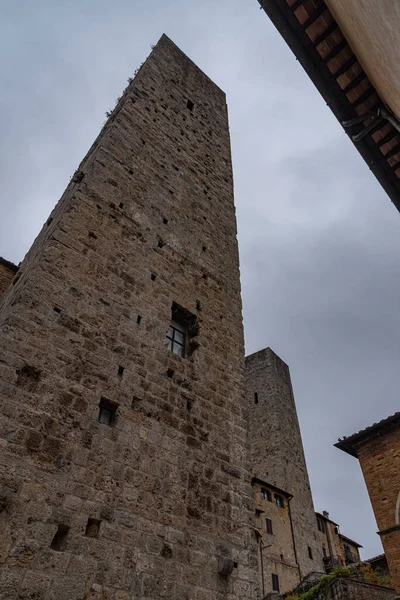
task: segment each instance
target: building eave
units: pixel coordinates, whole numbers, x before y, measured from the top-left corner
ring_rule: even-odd
[[[344,541],[349,543],[358,548],[363,548],[363,546],[358,543],[350,538],[342,534],[339,534],[339,537],[344,540]]]
[[[400,412],[396,412],[395,414],[384,419],[352,435],[339,440],[334,446],[349,454],[354,457],[358,458],[358,448],[359,444],[371,438],[382,434],[388,431],[394,427],[400,426]]]
[[[252,486],[256,483],[270,488],[274,491],[280,494],[290,500],[293,496],[293,495],[286,491],[281,489],[274,485],[266,481],[260,479],[256,477],[253,477],[251,482]]]
[[[354,119],[386,107],[367,76],[324,0],[313,0],[313,10],[310,15],[303,6],[305,0],[257,0],[287,43],[342,126]],[[400,212],[400,133],[389,121],[376,119],[373,123],[367,117],[360,122],[345,128],[346,133],[396,207]],[[372,128],[359,141],[355,141],[354,137],[361,134],[370,124]]]

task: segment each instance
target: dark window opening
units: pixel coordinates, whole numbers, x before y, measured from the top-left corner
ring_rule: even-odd
[[[313,558],[312,548],[309,545],[308,548],[308,554],[310,559],[312,560]]]
[[[122,209],[124,207],[124,203],[121,202],[119,205],[120,208]]]
[[[97,538],[99,534],[100,526],[101,521],[96,519],[90,518],[89,517],[86,528],[85,535],[86,536],[94,538]]]
[[[282,554],[280,554],[280,558],[282,562],[284,559],[284,555]]]
[[[98,420],[100,423],[105,424],[112,427],[115,421],[116,413],[118,405],[104,398],[102,398],[99,404],[99,416]]]
[[[205,252],[206,252],[207,248],[204,244],[202,247],[202,251]]]
[[[67,537],[69,530],[69,526],[60,523],[51,543],[51,549],[61,552],[65,550],[67,542]]]
[[[327,555],[326,549],[324,546],[322,547],[323,557],[324,557],[328,556]]]
[[[334,532],[337,536],[339,534],[339,530],[337,526],[335,526],[334,531]]]
[[[254,394],[254,400],[255,404],[258,404],[258,394],[256,391]]]
[[[318,530],[324,533],[325,533],[325,523],[323,519],[319,517],[317,517]]]
[[[271,521],[271,519],[267,517],[266,520],[266,530],[268,534],[273,535],[272,519]]]
[[[191,111],[192,111],[194,107],[194,103],[192,101],[188,100],[187,103],[187,108]]]
[[[196,347],[194,343],[190,341],[198,335],[197,317],[174,302],[172,305],[172,313],[170,325],[166,334],[165,340],[165,344],[169,350],[181,357],[190,356],[190,355]]]
[[[167,372],[167,376],[170,378],[172,378],[174,374],[174,371],[172,369],[168,369]]]
[[[275,504],[279,507],[284,507],[284,501],[281,495],[275,495],[274,498]]]
[[[154,281],[156,280],[156,275],[153,273],[151,273],[151,280]]]
[[[166,244],[165,243],[162,239],[163,238],[158,238],[158,248],[164,248],[162,247]]]
[[[139,314],[137,317],[137,324],[140,324],[142,319],[142,318]]]
[[[124,371],[124,367],[120,366],[118,368],[118,376],[121,377],[123,376]]]
[[[280,591],[279,582],[279,578],[277,574],[272,573],[272,587],[273,591],[277,591],[278,592]]]
[[[168,219],[164,217],[163,219],[163,223],[166,224],[168,223]]]
[[[261,488],[261,497],[264,501],[265,500],[271,501],[271,492],[268,490],[264,488]]]

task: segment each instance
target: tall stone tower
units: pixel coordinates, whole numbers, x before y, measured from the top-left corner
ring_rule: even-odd
[[[246,390],[250,415],[250,426],[251,462],[253,475],[293,495],[290,505],[293,527],[294,548],[301,579],[313,571],[324,572],[322,549],[319,541],[316,518],[300,431],[291,382],[289,368],[269,347],[263,350],[246,357]]]
[[[249,600],[257,597],[251,489],[247,460],[247,414],[244,391],[243,333],[229,134],[225,94],[164,35],[123,95],[24,260],[0,307],[0,445],[0,565],[2,598],[33,598],[51,600],[119,600],[138,599]]]

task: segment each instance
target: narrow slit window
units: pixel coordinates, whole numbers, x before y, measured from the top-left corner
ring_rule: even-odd
[[[254,400],[255,404],[258,404],[258,394],[256,391],[254,394]]]
[[[279,592],[280,590],[279,582],[279,578],[277,574],[272,573],[272,587],[273,591]]]
[[[266,520],[266,530],[268,534],[273,535],[272,519],[271,521],[271,519],[267,517]]]
[[[308,548],[308,554],[310,559],[312,560],[313,558],[312,548],[309,545]]]
[[[187,103],[187,108],[191,111],[192,111],[194,107],[194,103],[190,100],[188,100]]]

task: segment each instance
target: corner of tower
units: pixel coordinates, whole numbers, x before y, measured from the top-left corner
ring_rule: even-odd
[[[256,363],[264,364],[262,363],[274,364],[278,365],[279,364],[288,368],[289,368],[286,362],[281,359],[270,347],[266,347],[245,357],[246,365]]]

